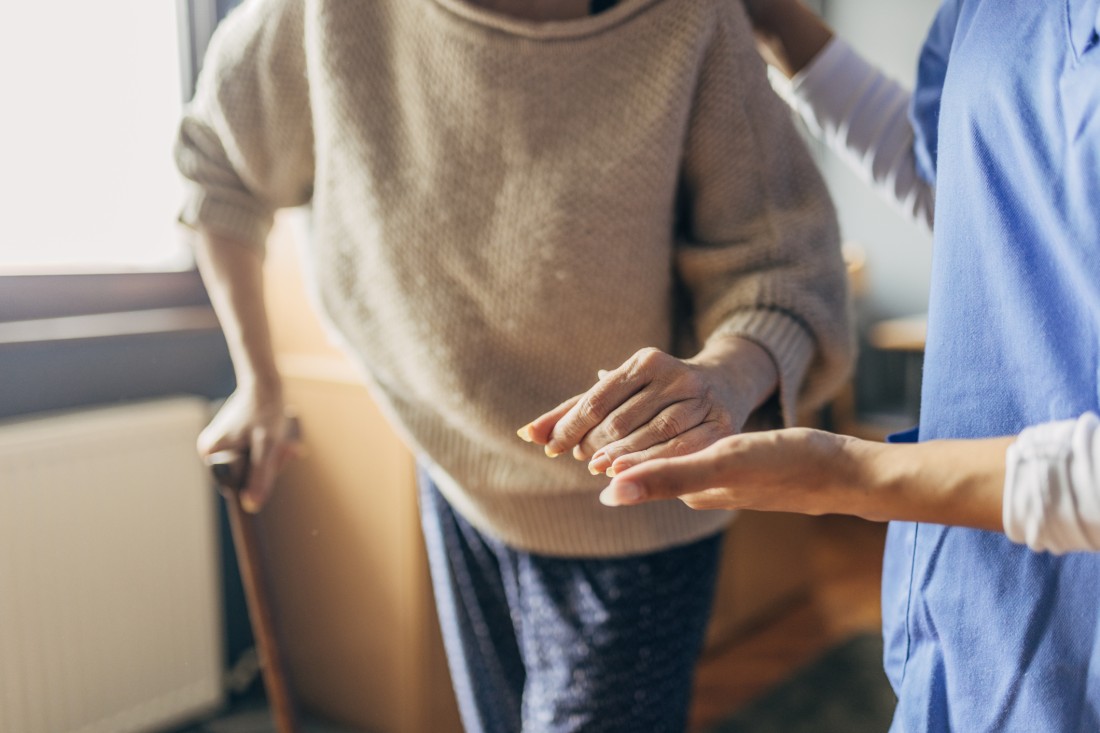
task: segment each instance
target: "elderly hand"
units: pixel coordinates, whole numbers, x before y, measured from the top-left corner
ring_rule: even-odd
[[[600,379],[589,391],[574,397],[520,429],[519,433],[524,439],[544,446],[551,458],[571,450],[576,460],[588,460],[591,474],[605,472],[610,476],[650,459],[690,454],[742,429],[747,417],[776,391],[779,376],[771,356],[756,343],[736,336],[714,337],[697,356],[683,361],[654,348],[641,349],[617,369],[600,373]]]
[[[300,444],[297,435],[292,432],[292,422],[287,416],[280,392],[272,394],[246,388],[240,388],[229,397],[208,426],[201,432],[197,442],[198,454],[204,459],[222,451],[247,451],[250,463],[245,485],[240,494],[242,508],[251,513],[258,512],[270,498],[276,478],[287,462],[300,454]]]

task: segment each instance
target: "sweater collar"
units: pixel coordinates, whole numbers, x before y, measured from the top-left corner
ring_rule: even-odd
[[[483,8],[465,0],[431,0],[436,4],[452,14],[477,25],[512,35],[535,40],[570,40],[595,35],[620,25],[649,7],[668,0],[621,0],[612,8],[599,14],[566,21],[552,21],[546,22],[534,21],[508,16]]]

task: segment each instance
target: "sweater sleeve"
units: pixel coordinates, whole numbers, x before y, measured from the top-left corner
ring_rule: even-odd
[[[300,0],[255,0],[232,12],[219,26],[210,43],[194,99],[186,109],[178,133],[175,149],[176,164],[189,185],[179,220],[194,228],[202,227],[240,243],[262,249],[277,208],[304,204],[310,200],[313,177],[313,139],[305,61],[302,7]]]
[[[1076,551],[1100,551],[1100,419],[1094,413],[1087,413],[1077,419],[1047,423],[1026,428],[1011,445],[1007,453],[1003,508],[1004,529],[1010,539],[1038,551],[1047,551],[1058,554]]]
[[[735,334],[755,341],[770,353],[780,372],[779,399],[785,424],[794,424],[799,410],[819,406],[847,379],[854,354],[846,271],[842,258],[835,212],[821,177],[794,126],[788,108],[772,91],[739,3],[728,3],[702,64],[686,142],[683,166],[677,265],[691,298],[695,335],[701,342],[716,334]]]
[[[790,101],[812,132],[842,158],[848,165],[912,219],[932,226],[934,207],[934,187],[919,174],[915,149],[915,134],[910,118],[911,95],[907,90],[866,61],[841,39],[834,37],[806,68],[792,79],[790,85]]]

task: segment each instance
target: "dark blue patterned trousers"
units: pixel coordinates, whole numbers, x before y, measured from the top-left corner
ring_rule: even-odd
[[[721,535],[653,554],[616,558],[555,558],[517,551],[479,532],[456,514],[425,473],[420,473],[420,508],[434,590],[453,682],[467,733],[680,733],[685,729],[695,663],[700,650],[713,597]]]

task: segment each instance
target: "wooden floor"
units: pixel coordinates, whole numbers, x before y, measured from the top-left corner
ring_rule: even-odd
[[[691,713],[691,731],[699,731],[726,718],[748,702],[770,689],[835,644],[860,631],[879,631],[881,620],[879,589],[885,526],[847,517],[832,516],[815,518],[810,555],[813,582],[807,597],[795,603],[778,617],[724,648],[712,651],[701,663],[697,671],[695,696]]]

